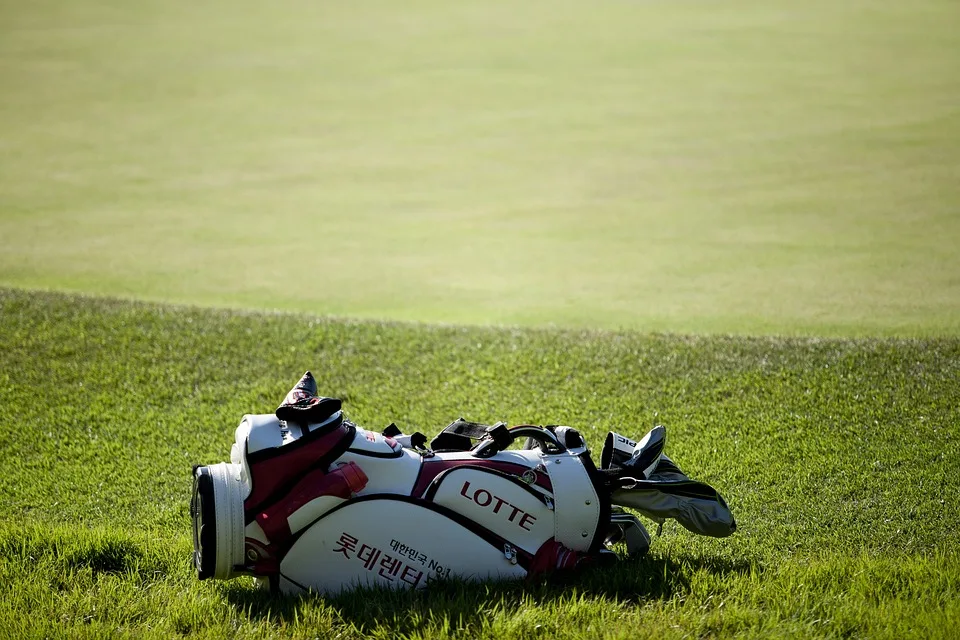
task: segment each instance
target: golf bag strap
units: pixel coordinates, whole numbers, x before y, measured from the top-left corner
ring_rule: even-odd
[[[449,425],[431,441],[430,448],[436,451],[466,451],[472,448],[474,440],[479,440],[488,436],[488,431],[492,426],[465,420],[461,417]]]
[[[442,433],[451,433],[464,436],[473,439],[481,439],[487,436],[490,429],[501,424],[493,425],[489,425],[468,421],[461,417],[446,427]]]
[[[544,454],[556,454],[565,452],[566,448],[559,440],[557,434],[546,428],[530,425],[520,425],[509,429],[503,428],[498,434],[480,441],[472,450],[474,456],[480,458],[490,458],[508,447],[519,438],[526,438],[525,449],[540,448]],[[572,430],[575,435],[579,438],[579,434]],[[497,425],[491,429],[496,429],[500,426]]]
[[[505,423],[499,422],[494,425],[487,425],[468,421],[460,418],[448,426],[430,442],[432,450],[460,451],[471,450],[474,440],[492,441],[496,446],[498,451],[508,447],[514,440]]]

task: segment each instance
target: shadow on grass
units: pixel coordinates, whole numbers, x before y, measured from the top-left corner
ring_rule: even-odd
[[[32,567],[43,565],[57,578],[71,575],[75,572],[87,570],[93,575],[129,575],[141,579],[153,578],[159,575],[167,575],[172,569],[172,562],[161,553],[146,551],[142,540],[131,537],[124,531],[59,526],[47,528],[34,525],[8,528],[0,533],[0,558]]]
[[[363,630],[385,623],[391,624],[395,630],[416,628],[428,620],[460,628],[475,628],[494,612],[510,614],[524,607],[562,605],[584,599],[634,604],[652,600],[666,600],[689,592],[692,577],[701,571],[720,576],[741,575],[760,570],[757,565],[714,557],[647,557],[639,559],[626,559],[603,566],[592,567],[574,574],[537,580],[478,583],[452,580],[433,584],[427,589],[415,591],[399,591],[375,588],[354,590],[342,595],[327,597],[316,594],[284,596],[234,582],[223,583],[221,589],[226,599],[252,620],[296,620],[304,607],[314,607],[319,603],[327,604],[345,622]]]

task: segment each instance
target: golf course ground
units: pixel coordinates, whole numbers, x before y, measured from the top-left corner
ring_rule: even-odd
[[[0,0],[0,497],[5,511],[0,523],[0,637],[261,638],[951,638],[960,626],[960,50],[960,5],[950,0],[826,2],[672,0],[362,3],[210,1]],[[306,369],[356,423],[378,431],[390,423],[431,436],[455,419],[574,425],[597,453],[608,430],[637,438],[658,423],[667,427],[667,452],[690,476],[716,487],[736,515],[738,531],[727,539],[701,538],[668,521],[647,555],[559,580],[480,584],[448,582],[420,592],[358,591],[334,597],[280,597],[258,590],[251,579],[199,582],[191,563],[190,466],[227,461],[235,427],[244,413],[270,413]]]

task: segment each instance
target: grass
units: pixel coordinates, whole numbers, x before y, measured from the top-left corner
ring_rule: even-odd
[[[264,307],[352,317],[458,323],[750,334],[940,336],[960,333],[960,216],[960,83],[960,7],[952,0],[657,2],[438,2],[340,4],[299,0],[178,2],[105,0],[2,2],[0,13],[0,284],[242,308]]]
[[[477,328],[332,320],[309,316],[202,309],[0,289],[0,492],[7,515],[0,524],[0,577],[7,593],[0,606],[0,630],[17,637],[129,636],[134,637],[352,637],[609,638],[717,636],[850,637],[947,637],[960,621],[960,446],[956,426],[960,420],[960,340],[702,337],[624,332]],[[637,437],[656,422],[668,426],[668,453],[695,477],[718,487],[741,523],[737,534],[725,540],[701,539],[669,524],[648,557],[584,575],[563,584],[451,585],[425,593],[361,593],[333,599],[265,597],[247,581],[197,582],[189,565],[189,465],[227,460],[233,429],[244,412],[269,412],[308,367],[326,392],[343,398],[350,417],[377,429],[391,422],[432,435],[453,418],[566,423],[579,427],[595,450],[608,429]]]
[[[420,638],[951,637],[960,622],[960,252],[960,111],[960,8],[951,0],[581,2],[385,2],[82,0],[0,1],[0,498],[7,514],[0,522],[0,637],[339,637]],[[432,435],[454,418],[572,424],[597,448],[608,429],[638,437],[657,422],[668,426],[670,456],[728,498],[741,527],[729,540],[702,539],[668,525],[648,556],[560,583],[459,585],[415,593],[356,593],[333,599],[270,597],[245,580],[199,583],[191,570],[188,508],[190,464],[224,461],[241,414],[270,411],[307,368],[361,425],[379,428],[391,422]]]

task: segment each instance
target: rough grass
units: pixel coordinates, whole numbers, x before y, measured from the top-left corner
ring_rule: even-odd
[[[852,637],[947,637],[960,621],[960,447],[956,426],[960,417],[960,340],[738,338],[544,330],[510,330],[323,320],[307,316],[219,311],[0,289],[0,494],[7,513],[0,526],[0,580],[5,585],[0,627],[9,636],[249,637],[608,638],[718,636]],[[596,448],[609,428],[637,437],[656,422],[668,426],[668,452],[695,477],[714,484],[732,505],[741,529],[728,540],[701,539],[668,524],[649,557],[585,575],[564,584],[451,585],[425,593],[360,593],[332,599],[266,597],[245,580],[199,583],[190,568],[189,465],[226,460],[233,429],[244,412],[269,412],[305,369],[312,369],[325,392],[342,397],[352,419],[376,429],[390,422],[431,434],[459,415],[482,420],[560,422],[578,426]]]

